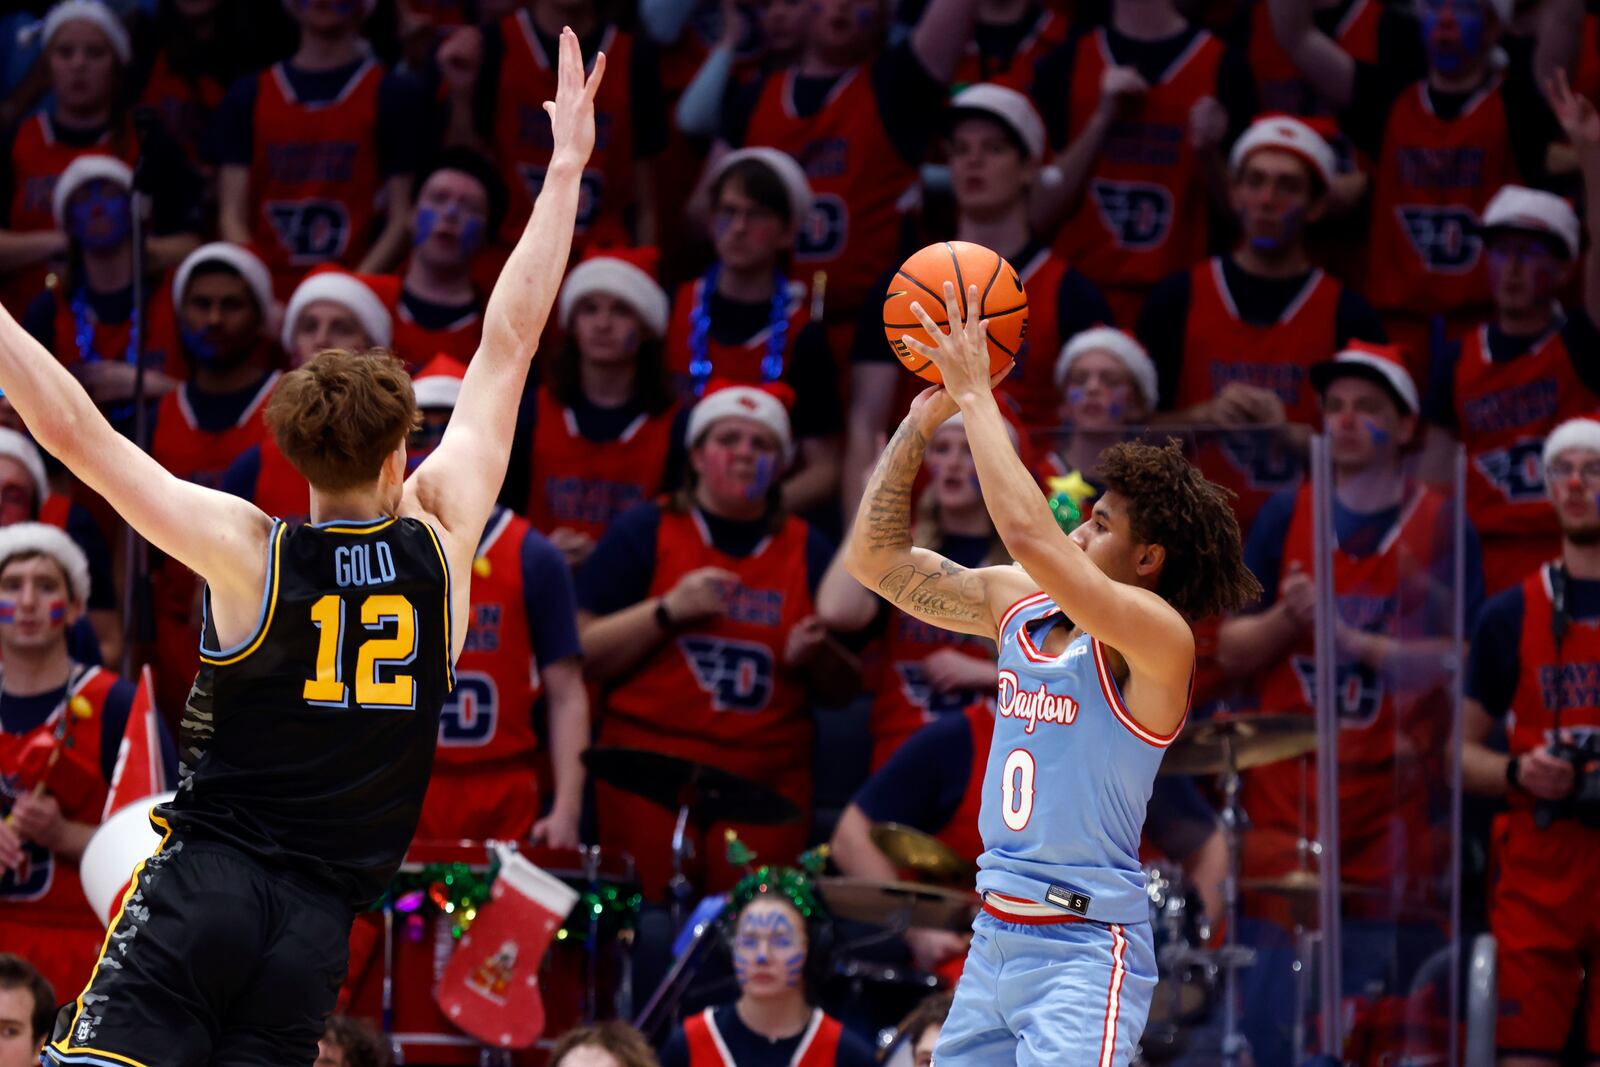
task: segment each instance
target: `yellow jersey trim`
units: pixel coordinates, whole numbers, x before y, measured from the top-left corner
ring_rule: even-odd
[[[452,631],[452,586],[450,566],[443,550],[440,539],[430,523],[420,523],[427,531],[439,557],[443,570],[445,582],[444,589],[444,625],[447,693],[455,688],[453,640]]]
[[[382,521],[376,520],[366,525],[313,525],[312,528],[328,533],[347,534],[369,534],[378,532],[386,529],[398,520],[394,516]]]
[[[84,1046],[73,1047],[69,1044],[71,1035],[76,1029],[84,1007],[84,997],[94,985],[101,962],[109,950],[112,936],[123,916],[124,910],[138,887],[141,875],[150,857],[139,862],[108,926],[97,961],[86,986],[76,999],[72,1021],[63,1038],[52,1043],[50,1047],[62,1056],[87,1055],[99,1056],[136,1067],[147,1067],[142,1062],[120,1054]],[[173,832],[167,821],[155,814],[152,807],[150,821],[161,830],[163,835],[152,856],[160,853],[168,844]]]
[[[268,562],[269,572],[266,588],[267,592],[265,606],[255,634],[244,648],[225,656],[207,654],[203,648],[199,657],[202,662],[214,666],[224,666],[236,664],[246,658],[259,648],[270,630],[275,612],[279,588],[281,547],[288,525],[278,521],[273,532],[273,540]]]

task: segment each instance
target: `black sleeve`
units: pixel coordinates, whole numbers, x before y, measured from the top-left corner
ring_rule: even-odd
[[[526,515],[531,507],[529,496],[531,483],[533,438],[536,420],[536,387],[531,382],[526,385],[520,404],[508,456],[507,468],[498,497],[498,503],[520,515]]]
[[[964,796],[972,759],[971,733],[963,715],[950,715],[938,719],[913,733],[851,799],[872,822],[898,822],[930,834],[941,831],[956,813]]]
[[[1476,700],[1493,717],[1502,719],[1510,707],[1519,680],[1520,664],[1518,656],[1524,617],[1524,600],[1521,586],[1514,586],[1495,595],[1483,607],[1472,639],[1464,687],[1465,696]]]
[[[204,183],[190,162],[185,150],[163,124],[155,123],[150,131],[143,148],[146,169],[146,185],[152,192],[151,230],[157,234],[188,232],[201,233],[205,228]]]
[[[660,1067],[690,1067],[690,1058],[686,1038],[682,1026],[677,1026],[661,1050],[659,1059]]]
[[[661,514],[660,505],[653,503],[643,503],[622,514],[613,522],[576,575],[576,589],[579,607],[596,615],[607,615],[640,602],[648,596],[656,561],[656,540]]]
[[[48,351],[55,354],[55,300],[53,294],[47,289],[37,294],[28,305],[22,317],[21,323],[26,332]]]
[[[1245,52],[1238,48],[1227,47],[1218,69],[1216,96],[1228,115],[1227,143],[1231,144],[1248,126],[1258,110],[1258,94],[1254,75]]]
[[[1193,777],[1159,777],[1153,785],[1147,808],[1145,835],[1156,848],[1169,857],[1181,861],[1195,854],[1218,829],[1220,825],[1217,815],[1207,802]]]
[[[1171,410],[1180,380],[1185,328],[1190,300],[1190,277],[1187,271],[1173,274],[1152,289],[1143,306],[1135,332],[1156,365],[1160,395],[1159,409]]]
[[[135,685],[124,679],[118,679],[107,693],[102,709],[101,756],[101,770],[104,782],[110,784],[115,774],[115,768],[126,731],[136,693]]]
[[[384,76],[379,92],[376,136],[380,170],[384,177],[415,174],[420,170],[425,156],[432,151],[427,138],[419,135],[419,131],[431,128],[425,121],[425,107],[420,85],[409,73],[391,71]]]
[[[505,52],[504,38],[499,24],[495,23],[482,27],[482,50],[478,77],[475,85],[472,104],[474,125],[481,136],[492,139],[498,102],[499,75]]]
[[[1454,395],[1454,377],[1461,350],[1460,342],[1450,342],[1433,353],[1429,360],[1428,382],[1423,400],[1423,417],[1425,422],[1453,431],[1456,426]]]
[[[1102,325],[1114,325],[1114,313],[1099,288],[1076,268],[1069,268],[1063,277],[1057,292],[1057,315],[1058,335],[1064,343],[1077,333]],[[1048,358],[1055,359],[1056,353],[1050,353]]]
[[[1378,32],[1377,67],[1389,73],[1394,82],[1401,85],[1413,83],[1424,78],[1429,70],[1420,28],[1414,16],[1399,9],[1399,5],[1385,5],[1382,10]]]
[[[806,549],[807,587],[813,598],[836,552],[837,547],[826,534],[814,526],[809,526]]]
[[[1347,286],[1341,290],[1336,308],[1336,344],[1343,350],[1353,339],[1379,344],[1387,343],[1387,336],[1381,318],[1371,304],[1362,294]]]
[[[1059,152],[1067,147],[1071,91],[1078,38],[1074,35],[1045,54],[1036,62],[1031,95],[1045,124],[1051,149]]]
[[[882,324],[882,309],[896,268],[890,267],[874,285],[858,312],[849,355],[851,365],[871,363],[889,363],[896,359],[887,341]]]
[[[253,156],[253,113],[258,87],[258,74],[252,73],[240,78],[231,86],[211,120],[211,136],[207,139],[216,155],[215,163],[250,166]]]
[[[892,145],[903,161],[913,166],[921,164],[943,114],[942,103],[948,92],[945,84],[928,72],[916,55],[908,39],[886,51],[873,65],[872,76],[881,119]]]
[[[1371,158],[1378,157],[1391,108],[1399,93],[1415,81],[1402,81],[1396,74],[1377,65],[1357,62],[1350,106],[1340,115],[1340,126],[1353,143]]]
[[[686,440],[688,423],[691,409],[688,405],[678,409],[674,417],[670,438],[666,465],[664,470],[662,492],[673,493],[684,484],[688,467],[688,449]]]
[[[1514,66],[1507,74],[1503,86],[1503,99],[1508,121],[1508,133],[1513,156],[1524,183],[1536,187],[1549,187],[1553,182],[1545,160],[1550,144],[1564,140],[1564,133],[1543,95],[1536,86],[1531,75],[1526,69]]]
[[[724,96],[719,123],[718,138],[732,148],[744,147],[750,121],[765,84],[765,79],[758,79],[747,86],[731,86]]]
[[[9,209],[12,202],[14,189],[12,159],[17,130],[14,125],[5,131],[0,140],[0,228],[9,227]]]
[[[796,397],[791,419],[795,439],[828,437],[842,432],[843,427],[838,394],[838,379],[837,366],[822,324],[809,322],[799,333],[784,378],[795,392]]]
[[[66,531],[83,552],[89,564],[90,582],[90,594],[87,607],[93,610],[119,610],[118,590],[115,583],[112,552],[100,527],[86,507],[74,502],[69,508]]]
[[[659,155],[667,146],[669,134],[669,120],[660,75],[659,55],[653,43],[640,34],[633,37],[629,76],[631,123],[634,159],[647,159]]]
[[[1580,306],[1571,311],[1562,329],[1563,337],[1571,365],[1579,378],[1592,393],[1600,397],[1600,360],[1594,359],[1594,354],[1600,351],[1600,331],[1585,310]],[[1600,205],[1596,205],[1592,210],[1600,210]]]

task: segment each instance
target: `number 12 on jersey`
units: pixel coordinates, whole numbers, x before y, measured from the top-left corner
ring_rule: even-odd
[[[408,709],[415,707],[415,681],[412,675],[395,671],[388,678],[382,677],[385,670],[403,667],[416,659],[417,611],[406,597],[395,594],[374,594],[364,598],[359,609],[360,624],[365,630],[378,632],[362,641],[357,652],[354,681],[355,704],[362,707]],[[330,593],[317,600],[310,608],[311,621],[319,632],[315,677],[304,682],[303,698],[312,705],[348,708],[350,694],[344,678],[343,666],[347,608],[345,597]]]

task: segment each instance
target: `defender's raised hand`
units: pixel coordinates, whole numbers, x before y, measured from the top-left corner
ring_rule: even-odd
[[[542,105],[551,118],[553,141],[552,165],[562,162],[574,163],[580,167],[587,163],[595,143],[594,102],[605,72],[606,56],[602,51],[596,54],[592,70],[586,76],[578,38],[570,28],[564,27],[560,36],[557,95],[555,101],[547,101]]]

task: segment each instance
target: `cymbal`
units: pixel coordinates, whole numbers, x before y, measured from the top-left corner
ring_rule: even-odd
[[[907,882],[881,882],[860,878],[834,877],[818,879],[817,885],[824,902],[835,917],[876,925],[902,928],[916,927],[960,931],[968,929],[979,904],[976,894],[970,890],[964,892]]]
[[[1281,875],[1269,877],[1240,879],[1240,888],[1245,891],[1266,893],[1288,897],[1315,897],[1319,891],[1320,881],[1316,872],[1305,870],[1293,870]],[[1381,893],[1379,888],[1342,881],[1337,888],[1341,895]]]
[[[1205,720],[1188,726],[1167,751],[1159,772],[1163,775],[1199,775],[1222,774],[1228,772],[1231,752],[1233,768],[1243,770],[1299,756],[1315,750],[1317,742],[1314,716],[1303,713],[1274,713],[1270,714],[1239,714]]]
[[[875,824],[871,829],[871,839],[896,867],[912,871],[933,881],[946,881],[971,880],[976,869],[942,842],[923,832],[902,824],[886,822]]]
[[[721,820],[758,825],[778,825],[797,821],[801,814],[794,803],[766,785],[711,766],[649,750],[613,747],[587,749],[582,759],[595,778],[674,812],[687,805],[693,820],[702,827]]]

